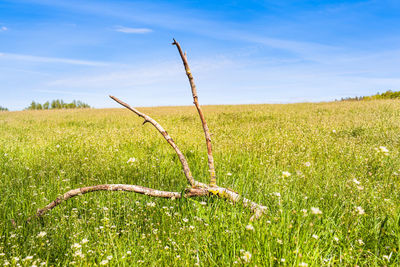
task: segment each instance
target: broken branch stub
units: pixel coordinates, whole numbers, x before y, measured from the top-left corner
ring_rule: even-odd
[[[182,193],[176,192],[162,191],[137,185],[121,184],[107,184],[90,186],[71,190],[56,199],[43,208],[37,210],[36,217],[40,217],[63,202],[73,197],[96,191],[124,191],[133,192],[146,195],[153,197],[169,198],[174,199],[185,197],[193,197],[214,195],[218,197],[227,199],[234,203],[241,203],[255,213],[250,220],[252,220],[261,216],[268,209],[266,207],[240,196],[240,194],[231,189],[217,186],[216,181],[213,157],[212,154],[210,133],[203,114],[199,104],[195,85],[188,64],[186,54],[183,54],[180,45],[174,38],[174,43],[177,47],[183,62],[191,86],[194,102],[200,117],[205,135],[208,155],[208,162],[210,173],[210,181],[209,185],[196,181],[193,177],[186,159],[173,140],[160,124],[150,117],[113,96],[109,96],[116,102],[135,113],[140,117],[144,119],[144,124],[148,122],[153,125],[173,148],[177,154],[182,165],[184,173],[188,182],[192,187],[187,189]]]

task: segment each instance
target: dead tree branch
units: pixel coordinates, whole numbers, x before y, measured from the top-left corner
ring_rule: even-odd
[[[176,46],[179,52],[181,58],[191,87],[192,95],[194,100],[194,104],[199,114],[202,124],[205,136],[207,148],[208,158],[208,163],[210,174],[210,186],[216,186],[216,177],[213,157],[212,152],[211,137],[210,132],[208,127],[203,113],[198,101],[198,97],[196,87],[193,76],[190,69],[187,59],[186,53],[183,53],[179,43],[174,39],[172,44]]]
[[[210,133],[203,114],[198,102],[198,98],[195,85],[193,79],[187,60],[186,55],[182,51],[178,42],[174,40],[173,45],[176,45],[182,59],[191,87],[194,103],[201,119],[206,139],[208,158],[208,162],[210,173],[210,181],[209,185],[196,181],[191,174],[188,163],[186,159],[173,140],[160,124],[147,115],[130,106],[126,103],[113,96],[110,96],[113,100],[125,107],[144,119],[144,123],[150,122],[162,135],[166,140],[175,150],[181,162],[187,180],[191,187],[185,190],[184,193],[163,191],[157,190],[136,185],[118,184],[107,184],[85,187],[71,190],[56,199],[43,208],[37,211],[36,216],[40,217],[63,202],[73,197],[96,191],[129,191],[154,197],[169,198],[193,197],[214,195],[218,197],[227,199],[234,203],[241,203],[254,212],[252,220],[261,216],[268,208],[241,196],[240,194],[231,189],[221,187],[217,186],[216,181],[213,157],[212,153]]]
[[[97,191],[124,191],[133,192],[150,196],[155,197],[168,198],[177,199],[182,197],[182,194],[178,192],[161,191],[136,185],[118,184],[105,184],[101,185],[98,185],[80,188],[71,190],[64,194],[65,195],[60,196],[43,208],[38,210],[36,214],[37,217],[43,216],[43,215],[63,202],[73,197]],[[208,190],[204,189],[196,188],[188,188],[183,195],[183,197],[193,197],[204,196],[209,194]]]

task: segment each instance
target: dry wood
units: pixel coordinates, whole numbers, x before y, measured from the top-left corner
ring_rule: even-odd
[[[211,140],[209,131],[203,114],[199,105],[195,84],[187,62],[186,53],[183,55],[180,45],[174,38],[174,43],[177,47],[183,62],[191,86],[194,102],[200,116],[205,134],[207,147],[209,168],[211,176],[209,185],[197,181],[193,178],[189,168],[188,162],[173,140],[158,122],[147,115],[130,106],[124,102],[113,96],[109,96],[115,101],[133,112],[144,119],[144,123],[149,122],[161,133],[166,140],[175,150],[181,162],[187,180],[191,187],[185,190],[184,193],[163,191],[144,187],[136,185],[118,184],[107,184],[85,187],[71,190],[56,199],[43,208],[37,211],[36,216],[40,217],[63,202],[73,197],[84,194],[97,191],[129,191],[154,197],[169,198],[175,198],[204,196],[213,195],[227,199],[234,203],[241,203],[255,213],[250,220],[252,220],[261,216],[268,208],[241,196],[234,190],[217,186],[216,181],[211,145]]]
[[[181,58],[191,87],[192,95],[194,100],[194,104],[199,114],[202,124],[205,136],[207,148],[208,158],[208,163],[210,174],[210,186],[216,186],[216,177],[213,157],[212,152],[211,137],[209,129],[206,122],[205,118],[198,101],[198,97],[196,87],[187,59],[186,53],[183,53],[179,43],[174,39],[172,44],[176,46],[179,52]]]
[[[182,194],[178,192],[161,191],[136,185],[120,184],[101,184],[103,185],[98,185],[80,188],[71,190],[64,194],[65,195],[60,196],[43,208],[37,211],[36,216],[39,217],[43,215],[63,202],[73,197],[96,191],[124,191],[133,192],[150,196],[154,197],[169,198],[177,199],[182,197]],[[183,195],[185,197],[191,197],[204,196],[209,194],[208,190],[204,189],[196,188],[188,188]]]

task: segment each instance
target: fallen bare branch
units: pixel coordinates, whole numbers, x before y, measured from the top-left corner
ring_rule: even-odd
[[[111,98],[115,101],[121,105],[125,107],[144,119],[144,124],[148,122],[152,124],[162,135],[171,146],[173,147],[177,154],[182,165],[184,173],[189,183],[192,187],[196,187],[196,182],[193,177],[190,170],[188,163],[185,157],[181,151],[179,149],[173,140],[169,135],[163,128],[162,126],[153,119],[147,115],[141,112],[115,97],[110,95],[110,99]]]
[[[176,192],[162,191],[154,189],[136,185],[120,184],[101,184],[103,185],[98,185],[80,188],[71,190],[60,196],[43,208],[38,210],[37,211],[36,216],[38,217],[42,216],[47,212],[54,208],[63,202],[73,197],[97,191],[124,191],[133,192],[150,196],[154,197],[169,198],[177,199],[182,197],[182,193]],[[196,188],[188,188],[183,195],[185,197],[191,197],[204,196],[209,194],[208,190],[204,189]]]
[[[206,122],[205,118],[198,101],[198,97],[196,88],[193,77],[187,59],[186,53],[187,52],[183,53],[179,43],[174,39],[172,44],[176,46],[178,50],[184,66],[191,88],[192,94],[194,101],[194,105],[195,105],[200,117],[205,135],[208,157],[208,163],[210,174],[210,186],[216,186],[216,179],[214,163],[212,152],[211,137],[209,129]]]
[[[43,208],[38,210],[36,216],[40,217],[63,202],[73,197],[84,194],[97,191],[129,191],[154,197],[171,198],[192,197],[214,195],[231,201],[234,203],[243,203],[243,205],[255,213],[251,218],[252,220],[261,216],[268,208],[241,196],[234,190],[217,186],[212,151],[210,133],[203,114],[199,104],[196,89],[190,69],[187,61],[186,54],[183,54],[180,45],[174,40],[173,45],[176,45],[181,57],[191,86],[194,103],[198,111],[203,127],[206,139],[208,158],[208,162],[210,173],[210,181],[209,185],[196,181],[191,174],[188,163],[186,159],[173,140],[163,128],[160,124],[150,117],[125,103],[114,96],[109,96],[115,101],[133,112],[144,119],[143,124],[149,122],[161,133],[166,140],[175,150],[180,160],[186,177],[191,187],[185,190],[184,193],[163,191],[157,190],[136,185],[118,184],[107,184],[85,187],[71,190],[56,199]]]

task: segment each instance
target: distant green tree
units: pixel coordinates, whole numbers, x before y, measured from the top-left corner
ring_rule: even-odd
[[[374,95],[369,96],[351,97],[346,98],[342,98],[341,101],[352,101],[369,100],[388,99],[400,99],[400,91],[395,91],[389,90],[383,93],[379,93],[379,92]]]
[[[43,105],[43,109],[47,109],[45,110],[49,109],[50,105],[49,101],[46,101]]]
[[[8,111],[8,109],[4,107],[0,106],[0,111]]]
[[[31,106],[29,106],[25,109],[31,110],[35,110],[37,105],[35,101],[32,101],[30,105]]]
[[[56,99],[58,100],[52,100],[51,102],[47,101],[43,104],[32,101],[29,107],[25,109],[32,110],[53,109],[65,109],[84,108],[90,108],[90,105],[80,101],[74,100],[70,103],[65,102],[62,100]]]

